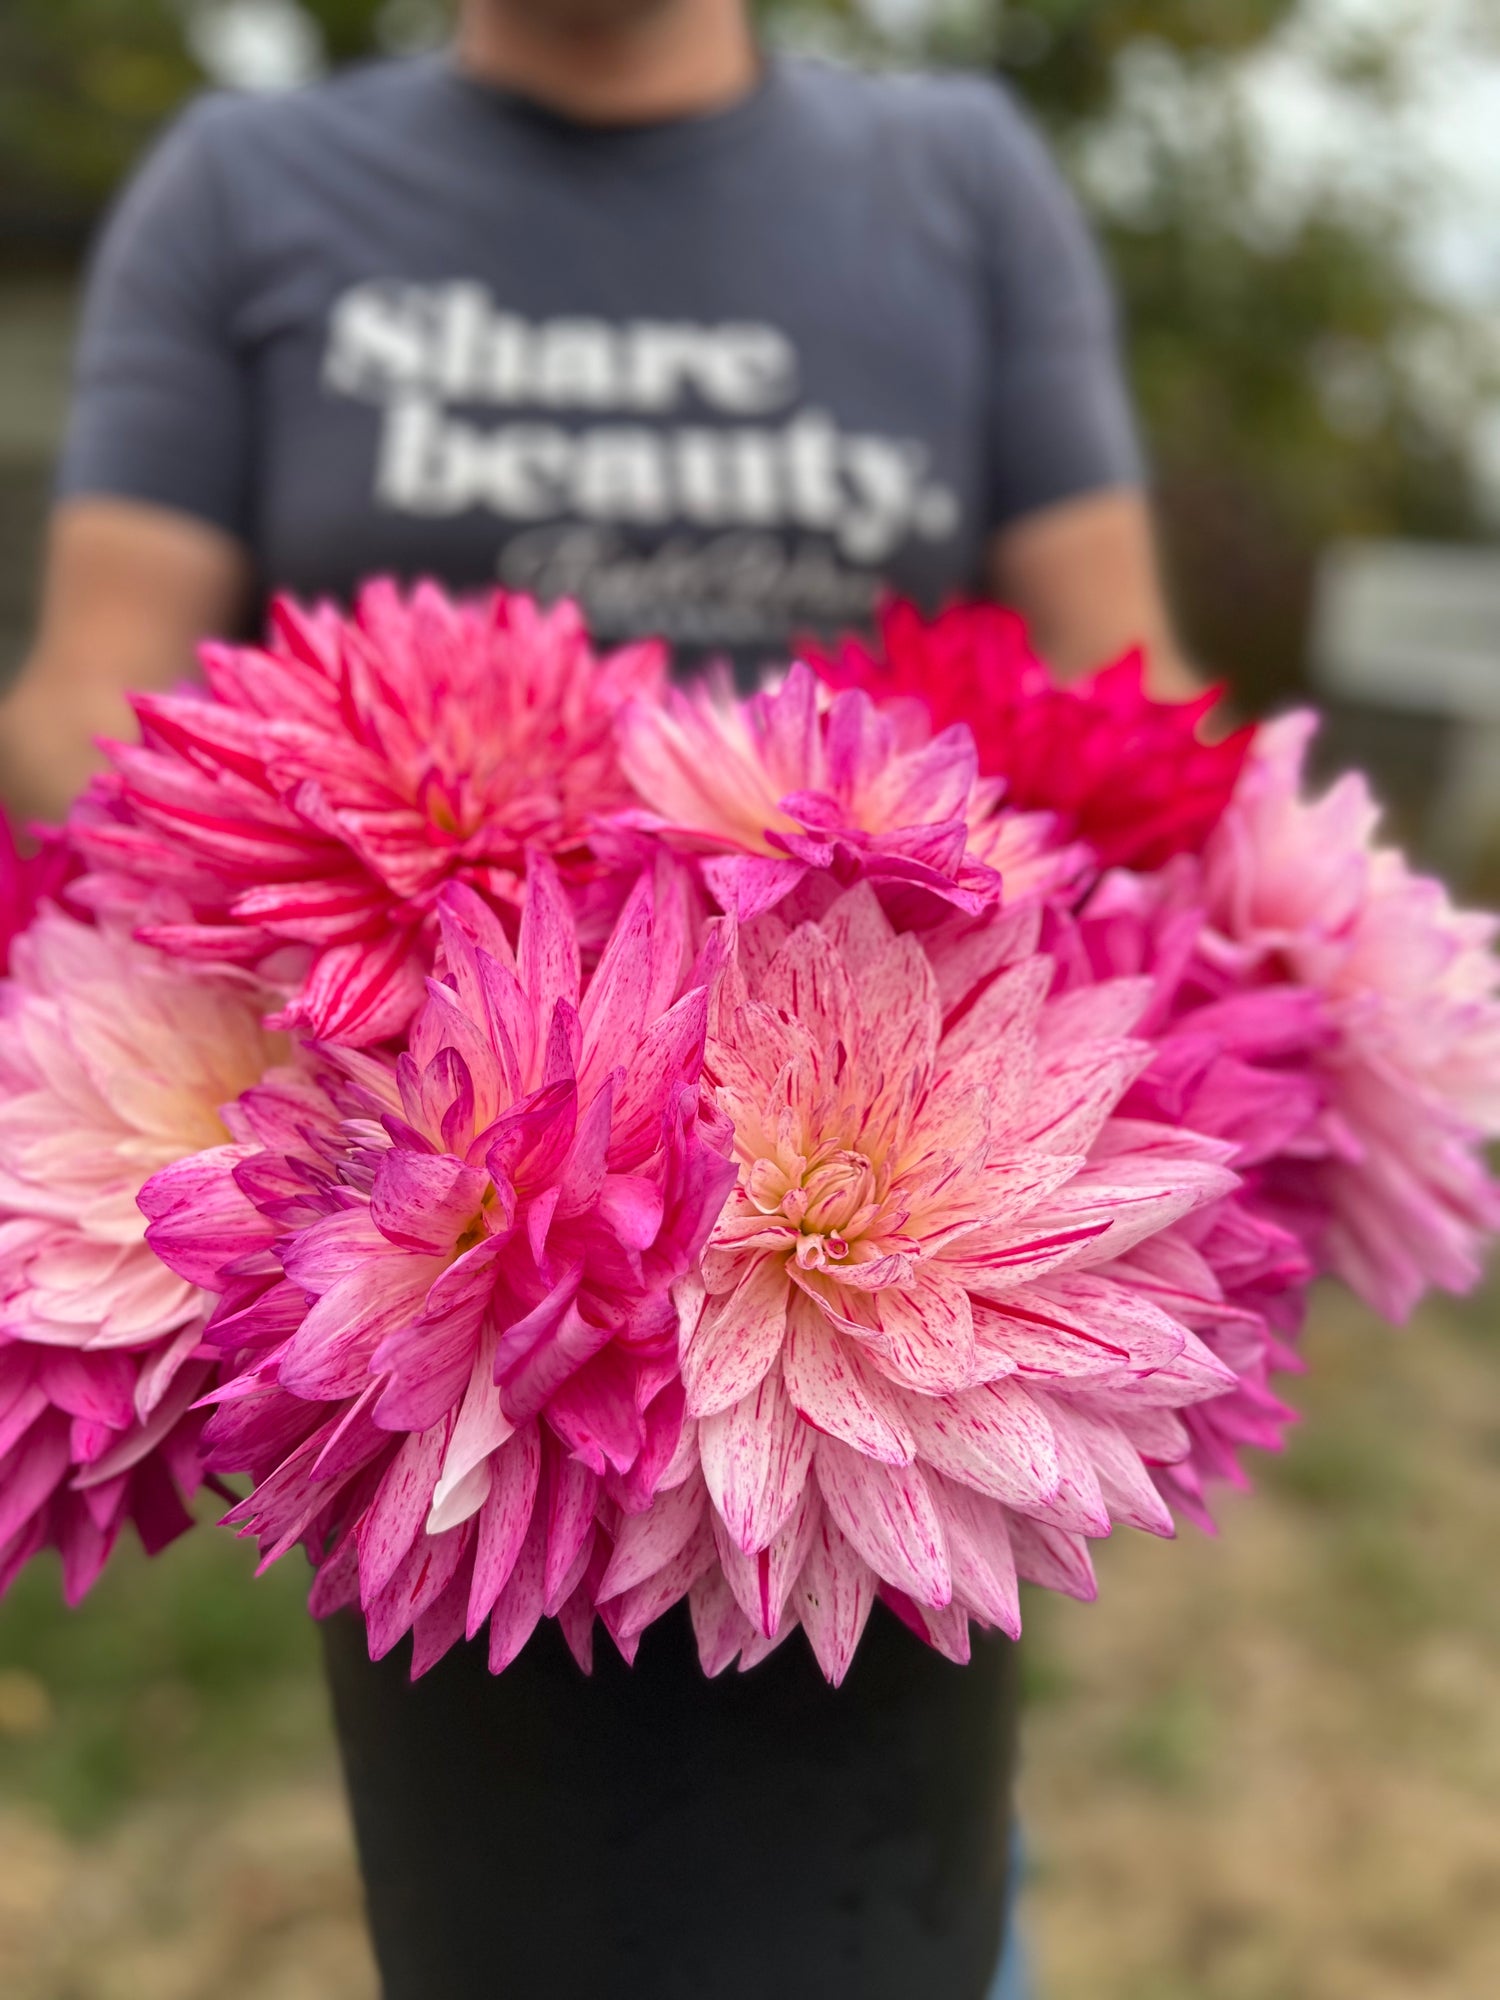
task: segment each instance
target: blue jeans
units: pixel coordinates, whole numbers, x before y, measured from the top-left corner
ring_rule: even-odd
[[[1018,1831],[1012,1839],[1005,1951],[987,2000],[1029,2000],[1030,1988],[1027,1960],[1020,1931],[1018,1909],[1019,1893],[1024,1874],[1024,1855]]]

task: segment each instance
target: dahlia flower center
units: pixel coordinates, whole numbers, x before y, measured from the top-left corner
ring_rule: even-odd
[[[791,1250],[801,1268],[821,1270],[844,1263],[858,1246],[888,1223],[889,1172],[864,1153],[830,1141],[808,1155],[789,1153],[756,1159],[745,1183],[749,1200],[763,1215],[780,1220],[795,1237]]]

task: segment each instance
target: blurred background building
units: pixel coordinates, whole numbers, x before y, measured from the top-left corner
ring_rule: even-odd
[[[1191,652],[1259,712],[1313,684],[1333,709],[1327,757],[1372,766],[1402,832],[1453,858],[1474,886],[1500,878],[1500,311],[1500,0],[762,0],[773,34],[873,61],[954,61],[1004,73],[1045,124],[1104,238],[1128,321],[1134,377],[1154,456],[1175,598]],[[1473,2000],[1500,1991],[1500,1639],[1491,1529],[1500,1512],[1493,1300],[1433,1310],[1411,1337],[1385,1337],[1346,1306],[1313,1329],[1305,1433],[1250,1507],[1229,1506],[1222,1542],[1167,1551],[1138,1537],[1106,1552],[1100,1607],[1031,1604],[1029,1799],[1045,2000]],[[299,1576],[291,1562],[251,1594],[244,1549],[196,1536],[155,1566],[122,1562],[81,1617],[61,1612],[51,1575],[32,1573],[0,1614],[0,1990],[15,2000],[363,2000],[373,1992]],[[440,37],[442,0],[0,0],[0,672],[17,663],[27,632],[79,267],[98,216],[141,146],[184,97],[208,83],[279,88],[335,63]]]

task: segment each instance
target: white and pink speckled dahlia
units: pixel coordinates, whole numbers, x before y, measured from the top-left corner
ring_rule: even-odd
[[[623,1522],[599,1589],[603,1618],[625,1646],[673,1600],[689,1593],[706,1667],[753,1661],[800,1623],[830,1679],[843,1678],[876,1594],[884,1595],[933,1645],[966,1658],[969,1619],[1018,1631],[1017,1574],[1084,1596],[1093,1590],[1086,1540],[1122,1521],[1169,1535],[1172,1522],[1147,1468],[1187,1454],[1181,1411],[1234,1383],[1191,1332],[1101,1268],[1233,1185],[1214,1141],[1113,1115],[1152,1052],[1130,1032],[1150,993],[1144,981],[1108,982],[1054,1001],[1054,961],[1036,950],[1037,915],[1000,913],[922,940],[894,933],[868,883],[801,919],[795,903],[750,925],[715,1003],[705,1063],[733,1132],[738,1177],[695,1281],[678,1288],[684,1319],[682,1368],[699,1461],[643,1515]]]
[[[61,1552],[66,1594],[74,1601],[92,1585],[125,1521],[133,1518],[146,1545],[154,1549],[190,1524],[184,1504],[202,1480],[194,1399],[207,1385],[212,1359],[201,1338],[209,1302],[198,1288],[167,1270],[148,1247],[137,1195],[152,1172],[226,1138],[223,1112],[278,1059],[281,1039],[260,1026],[266,996],[244,974],[188,971],[114,926],[91,927],[46,906],[31,928],[13,943],[11,976],[0,991],[0,1584],[7,1583],[38,1548],[54,1544]]]

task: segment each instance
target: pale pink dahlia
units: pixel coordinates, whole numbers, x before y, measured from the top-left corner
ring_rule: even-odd
[[[190,1524],[184,1505],[202,1479],[196,1443],[201,1419],[188,1408],[207,1383],[211,1361],[201,1339],[208,1303],[198,1288],[165,1268],[149,1248],[136,1196],[153,1171],[225,1138],[220,1108],[261,1077],[277,1056],[277,1040],[259,1025],[266,998],[243,974],[212,975],[183,968],[113,927],[91,928],[49,907],[13,946],[11,978],[0,991],[0,1585],[45,1544],[60,1548],[67,1596],[75,1601],[94,1581],[127,1518],[153,1550]]]
[[[1235,956],[1206,925],[1202,867],[1187,856],[1152,876],[1115,871],[1105,877],[1076,918],[1054,920],[1060,986],[1068,991],[1123,977],[1149,977],[1153,995],[1136,1031],[1153,1043],[1153,1058],[1122,1100],[1122,1113],[1199,1131],[1223,1141],[1240,1182],[1218,1200],[1196,1209],[1106,1268],[1194,1330],[1235,1376],[1235,1387],[1182,1413],[1192,1448],[1184,1459],[1152,1468],[1153,1480],[1173,1506],[1209,1529],[1208,1494],[1220,1482],[1246,1488],[1245,1449],[1280,1450],[1294,1414],[1272,1388],[1273,1373],[1301,1368],[1293,1343],[1301,1326],[1314,1267],[1277,1194],[1285,1174],[1328,1156],[1331,1144],[1327,1097],[1317,1069],[1334,1035],[1320,994],[1285,983],[1245,982]]]
[[[876,1593],[950,1656],[967,1658],[969,1619],[1018,1632],[1017,1575],[1085,1596],[1094,1589],[1086,1542],[1120,1520],[1167,1535],[1172,1521],[1148,1471],[1189,1451],[1181,1412],[1234,1381],[1188,1329],[1103,1268],[1232,1186],[1219,1146],[1194,1134],[1114,1116],[1152,1051],[1131,1032],[1151,993],[1145,981],[1114,981],[1053,1000],[1054,961],[1036,950],[1038,913],[999,913],[919,938],[894,933],[868,883],[802,922],[796,902],[749,925],[715,1003],[705,1064],[733,1130],[738,1179],[694,1281],[681,1285],[683,1371],[698,1466],[679,1464],[649,1513],[622,1521],[598,1590],[604,1619],[625,1646],[674,1599],[688,1593],[706,1668],[753,1660],[801,1623],[827,1676],[844,1676]]]
[[[1500,1194],[1485,1165],[1483,1142],[1500,1134],[1500,975],[1493,918],[1455,910],[1441,884],[1414,874],[1400,853],[1372,843],[1378,814],[1362,777],[1348,775],[1318,800],[1303,797],[1304,760],[1317,722],[1299,713],[1262,728],[1234,798],[1206,851],[1206,899],[1210,918],[1241,981],[1266,986],[1287,982],[1320,995],[1333,1031],[1316,1071],[1330,1104],[1332,1156],[1280,1174],[1276,1191],[1316,1260],[1389,1318],[1407,1317],[1428,1285],[1463,1292],[1479,1281],[1483,1236],[1500,1225]]]
[[[580,881],[591,875],[588,820],[627,801],[612,738],[615,713],[627,699],[652,696],[664,671],[660,649],[642,645],[598,659],[572,604],[543,612],[529,599],[500,592],[459,604],[428,584],[403,597],[389,581],[367,585],[352,616],[277,602],[266,649],[209,645],[201,657],[212,700],[195,693],[136,698],[142,744],[112,749],[113,769],[75,814],[75,836],[99,872],[95,901],[150,898],[176,920],[151,923],[144,936],[183,957],[274,966],[293,990],[282,1020],[324,1038],[365,1045],[400,1031],[419,1001],[436,942],[436,906],[446,883],[463,882],[502,910],[519,903],[525,850],[539,848]]]
[[[299,1087],[252,1092],[241,1107],[247,1141],[160,1175],[144,1196],[162,1257],[223,1294],[214,1333],[236,1368],[207,1432],[213,1469],[252,1474],[255,1488],[234,1514],[271,1560],[300,1540],[320,1566],[314,1610],[360,1602],[377,1657],[415,1626],[416,1671],[488,1622],[491,1666],[507,1664],[544,1614],[559,1616],[574,1647],[585,1654],[593,1621],[592,1590],[607,1558],[599,1512],[643,1508],[680,1447],[683,1410],[671,1285],[692,1268],[733,1178],[726,1128],[699,1090],[708,1001],[725,940],[717,923],[691,959],[682,872],[665,864],[631,894],[591,979],[581,982],[577,929],[556,870],[533,856],[515,953],[496,918],[471,894],[450,888],[441,907],[444,969],[412,1023],[408,1050],[394,1062],[328,1049],[321,1108]]]
[[[904,920],[941,918],[955,909],[973,915],[1003,896],[1010,903],[1077,873],[1080,856],[1060,849],[1049,821],[996,814],[1001,787],[979,779],[972,735],[960,724],[931,739],[922,719],[883,713],[857,689],[826,701],[810,668],[796,663],[780,686],[741,700],[724,674],[667,694],[662,702],[632,704],[622,713],[620,758],[645,811],[625,816],[630,823],[701,859],[702,875],[722,907],[746,921],[779,902],[811,873],[827,873],[840,887],[867,878]]]

